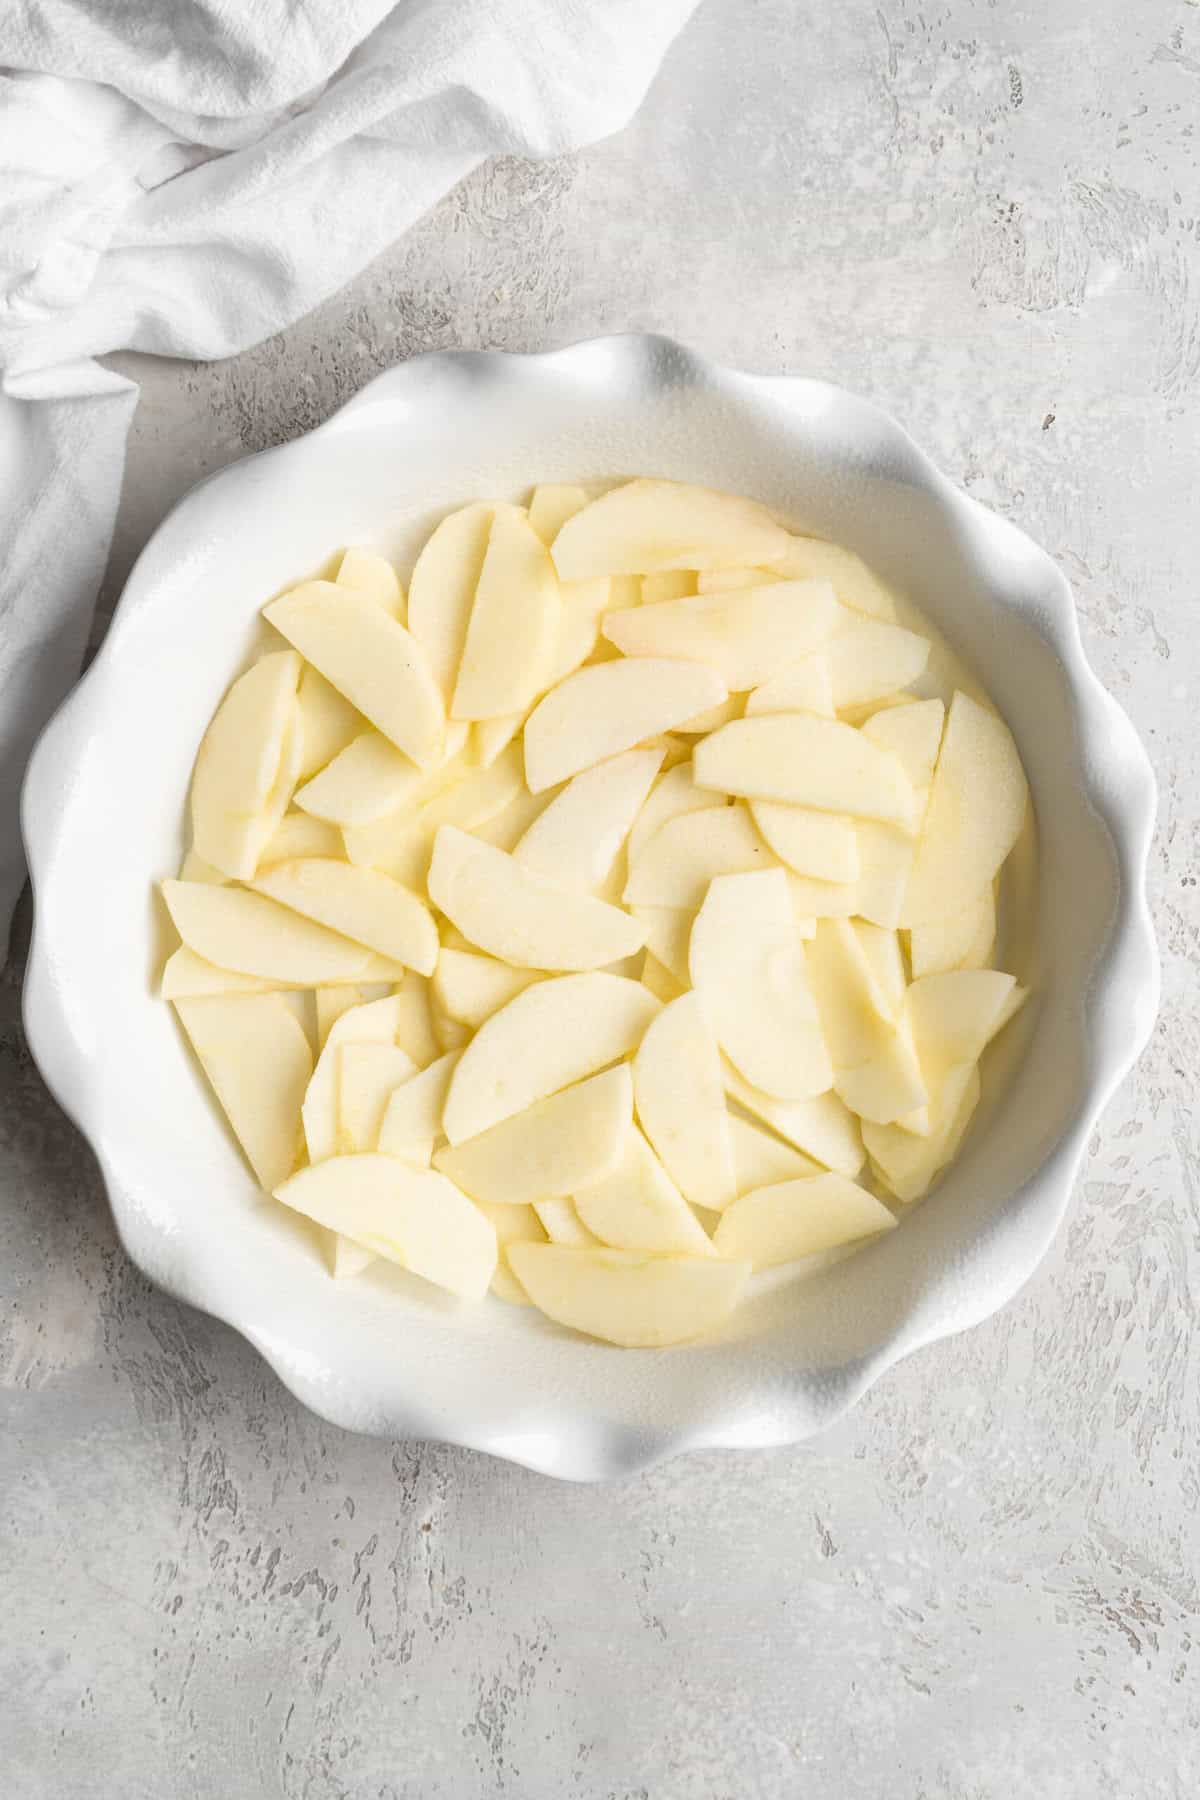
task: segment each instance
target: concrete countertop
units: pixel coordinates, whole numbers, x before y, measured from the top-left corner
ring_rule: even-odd
[[[217,367],[120,359],[142,384],[105,604],[148,534],[180,491],[223,462],[311,427],[381,367],[430,346],[546,347],[618,328],[663,329],[735,365],[827,376],[880,400],[973,493],[1039,537],[1075,580],[1089,657],[1145,734],[1163,790],[1154,879],[1166,988],[1155,1041],[1097,1132],[1069,1223],[1037,1279],[1004,1314],[907,1362],[825,1438],[796,1450],[686,1458],[617,1488],[566,1488],[463,1452],[350,1438],[304,1413],[235,1334],[150,1290],[118,1249],[92,1161],[32,1070],[19,1027],[22,929],[0,989],[0,1760],[4,1800],[465,1800],[511,1793],[525,1800],[1034,1800],[1167,1800],[1200,1792],[1200,1229],[1198,1221],[1200,614],[1196,497],[1200,489],[1200,9],[1177,3],[848,0],[840,7],[709,0],[675,47],[631,130],[553,166],[486,166],[346,291],[284,335]]]

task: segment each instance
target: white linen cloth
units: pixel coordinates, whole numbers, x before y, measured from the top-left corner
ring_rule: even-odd
[[[24,873],[17,821],[18,786],[36,733],[78,673],[113,528],[136,386],[94,360],[118,349],[213,360],[243,350],[293,321],[343,285],[473,167],[497,152],[549,158],[620,129],[637,109],[663,54],[698,0],[207,0],[12,0],[0,9],[0,950]]]

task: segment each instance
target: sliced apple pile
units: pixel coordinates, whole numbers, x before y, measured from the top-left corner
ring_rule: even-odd
[[[178,936],[161,984],[259,1185],[319,1227],[334,1277],[354,1280],[380,1258],[467,1301],[491,1294],[609,1343],[658,1348],[721,1329],[755,1271],[848,1253],[887,1232],[955,1157],[980,1094],[979,1059],[1025,998],[1013,976],[989,967],[996,941],[998,880],[1027,817],[1026,781],[1008,728],[982,698],[933,692],[930,638],[865,563],[841,547],[789,533],[757,502],[665,480],[634,480],[602,492],[563,482],[536,487],[526,507],[495,500],[466,505],[437,524],[403,585],[392,562],[368,549],[346,549],[333,580],[304,581],[263,608],[277,636],[221,700],[197,753],[190,796],[192,847],[161,893]]]

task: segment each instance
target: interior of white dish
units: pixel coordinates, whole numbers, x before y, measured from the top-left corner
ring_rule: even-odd
[[[651,341],[580,348],[567,359],[437,357],[394,372],[316,434],[228,470],[191,495],[164,526],[135,570],[110,638],[81,695],[70,765],[58,770],[62,817],[36,868],[40,972],[80,1053],[70,1104],[100,1152],[128,1249],[153,1277],[246,1330],[308,1401],[348,1425],[462,1438],[539,1465],[587,1475],[704,1430],[724,1443],[769,1441],[823,1422],[897,1333],[915,1343],[991,1311],[1001,1268],[1029,1271],[1058,1220],[1037,1175],[1075,1124],[1088,1082],[1084,1000],[1113,921],[1119,888],[1112,840],[1086,797],[1071,675],[1052,645],[1066,593],[1050,562],[1020,534],[944,490],[921,457],[875,410],[816,384],[731,378]],[[1037,872],[1026,862],[1027,895],[1010,895],[1005,967],[1036,984],[1036,1001],[985,1062],[985,1099],[964,1150],[940,1188],[883,1240],[807,1282],[765,1282],[719,1341],[671,1352],[627,1354],[569,1336],[534,1313],[492,1300],[468,1308],[381,1264],[355,1283],[334,1284],[304,1228],[258,1194],[155,990],[166,938],[152,883],[177,870],[182,851],[180,798],[213,704],[247,655],[263,601],[351,542],[374,545],[405,567],[440,514],[478,495],[522,496],[533,481],[611,478],[656,472],[761,498],[788,524],[853,547],[918,604],[983,681],[1015,733],[1029,778],[1041,841]]]

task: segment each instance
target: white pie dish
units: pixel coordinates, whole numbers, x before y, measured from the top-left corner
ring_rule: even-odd
[[[383,374],[316,432],[223,470],[182,500],[140,556],[100,655],[41,737],[25,780],[23,823],[35,895],[35,924],[24,998],[28,1041],[51,1089],[96,1150],[124,1247],[149,1278],[242,1331],[306,1405],[346,1428],[463,1443],[567,1479],[614,1477],[687,1448],[783,1444],[829,1425],[899,1356],[987,1317],[1018,1290],[1045,1252],[1068,1204],[1074,1176],[1098,1113],[1145,1043],[1156,1012],[1159,970],[1144,889],[1156,798],[1148,760],[1129,722],[1086,665],[1067,580],[1033,542],[950,485],[894,422],[870,404],[820,382],[735,374],[663,339],[630,336],[585,343],[547,356],[435,353]],[[914,598],[980,674],[1014,732],[1028,773],[1038,824],[1036,1003],[985,1072],[985,1103],[947,1180],[891,1234],[802,1286],[766,1282],[717,1341],[670,1351],[624,1352],[569,1336],[536,1314],[491,1300],[469,1308],[382,1264],[354,1283],[332,1283],[305,1230],[258,1194],[155,991],[165,939],[151,884],[178,869],[190,762],[215,701],[244,658],[264,599],[315,569],[339,544],[369,543],[406,562],[440,512],[471,497],[519,494],[534,482],[639,474],[673,475],[764,500],[789,524],[851,546]]]

